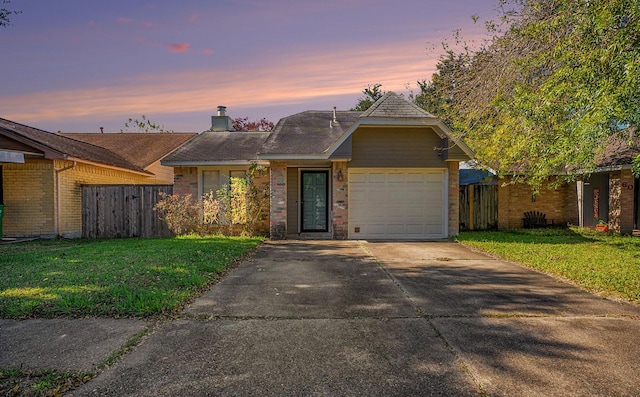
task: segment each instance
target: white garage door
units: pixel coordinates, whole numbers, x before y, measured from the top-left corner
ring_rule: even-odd
[[[446,222],[446,170],[420,169],[350,169],[348,178],[349,184],[348,196],[349,226],[349,239],[431,239],[447,237]]]

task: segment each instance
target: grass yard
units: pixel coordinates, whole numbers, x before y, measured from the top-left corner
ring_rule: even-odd
[[[70,316],[132,316],[141,317],[171,314],[180,308],[214,280],[219,273],[231,265],[262,241],[258,238],[240,238],[188,236],[162,239],[70,240],[47,240],[4,245],[0,245],[0,318],[16,318]]]
[[[495,231],[465,232],[460,234],[457,239],[461,243],[512,261],[518,262],[547,273],[571,280],[587,290],[611,297],[619,297],[640,304],[640,238],[599,233],[590,230],[576,229],[565,230],[557,229],[525,229],[510,231]]]

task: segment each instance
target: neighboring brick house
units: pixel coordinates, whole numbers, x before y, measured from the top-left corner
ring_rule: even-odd
[[[172,168],[161,166],[159,160],[196,134],[153,134],[152,138],[149,134],[55,134],[0,118],[0,202],[4,204],[3,236],[80,237],[82,232],[81,186],[99,184],[171,184],[173,179]]]
[[[458,213],[459,206],[458,163],[470,159],[472,152],[461,142],[454,140],[451,132],[440,120],[399,95],[389,91],[365,112],[345,111],[306,111],[281,119],[271,133],[231,131],[231,124],[224,107],[219,108],[219,115],[212,117],[212,129],[204,132],[164,159],[161,164],[175,167],[175,192],[196,197],[212,188],[221,186],[230,177],[247,169],[253,161],[269,167],[271,196],[269,225],[271,239],[303,236],[342,239],[438,239],[459,234]]]
[[[509,180],[503,180],[499,190],[499,201],[498,205],[499,229],[510,229],[522,227],[523,213],[529,211],[539,211],[546,214],[547,219],[553,219],[556,225],[572,224],[581,227],[594,227],[600,221],[606,222],[611,230],[625,234],[631,234],[640,224],[639,208],[640,202],[637,191],[638,179],[634,177],[631,170],[633,157],[640,153],[640,141],[636,136],[636,128],[629,128],[621,133],[611,136],[604,151],[599,160],[598,167],[591,173],[583,175],[577,182],[560,184],[556,189],[548,189],[548,184],[543,185],[538,193],[533,195],[531,187],[525,184],[508,184]]]

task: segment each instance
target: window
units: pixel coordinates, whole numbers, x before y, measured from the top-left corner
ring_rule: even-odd
[[[208,171],[204,170],[206,171],[202,171],[202,195],[212,192],[216,193],[221,187],[220,180],[220,175],[219,171]]]

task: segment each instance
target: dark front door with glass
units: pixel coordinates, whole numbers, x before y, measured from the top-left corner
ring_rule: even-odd
[[[328,231],[328,171],[303,171],[301,174],[301,182],[302,189],[301,196],[302,228],[302,232],[324,232]]]

